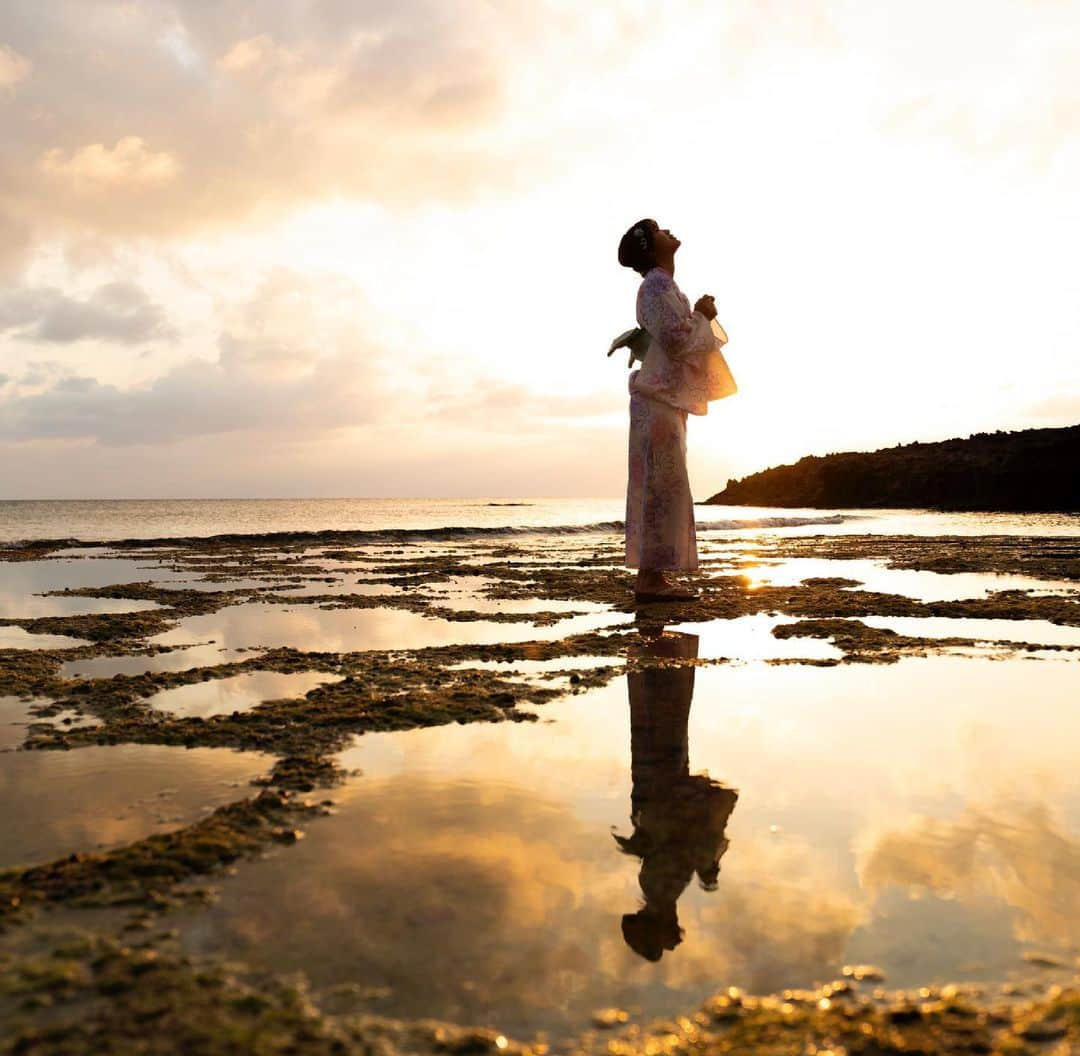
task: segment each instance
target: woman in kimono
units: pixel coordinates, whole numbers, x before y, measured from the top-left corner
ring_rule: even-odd
[[[730,377],[719,351],[720,343],[710,324],[717,314],[711,295],[701,296],[693,308],[674,280],[674,256],[682,242],[650,218],[633,225],[620,240],[618,262],[642,275],[636,306],[637,323],[651,338],[641,369],[630,374],[629,474],[626,515],[626,567],[638,569],[634,595],[641,601],[691,599],[695,594],[672,581],[667,573],[692,571],[698,568],[694,511],[686,464],[686,427],[688,414],[705,415],[709,401],[731,393]]]

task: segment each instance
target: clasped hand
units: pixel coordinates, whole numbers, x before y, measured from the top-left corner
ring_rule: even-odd
[[[703,295],[697,301],[694,306],[694,310],[703,315],[706,319],[711,320],[715,319],[717,314],[715,306],[714,299],[711,295]]]

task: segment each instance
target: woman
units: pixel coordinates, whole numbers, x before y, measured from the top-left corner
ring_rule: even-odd
[[[682,242],[649,218],[630,227],[619,244],[618,262],[643,276],[637,297],[637,321],[651,338],[642,367],[630,375],[629,475],[626,516],[626,566],[639,569],[634,589],[637,601],[690,599],[696,595],[673,582],[666,573],[692,571],[698,568],[693,502],[686,467],[686,414],[706,415],[708,401],[730,393],[730,383],[711,324],[716,315],[712,296],[699,297],[693,309],[674,281],[674,256]]]

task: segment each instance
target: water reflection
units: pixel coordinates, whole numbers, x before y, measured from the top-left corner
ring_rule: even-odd
[[[4,834],[0,844],[0,869],[46,861],[71,853],[101,850],[188,825],[213,808],[250,795],[249,782],[267,771],[273,759],[262,753],[216,748],[187,748],[152,745],[90,746],[71,751],[19,751],[0,754],[0,795],[5,807]]]
[[[149,581],[173,581],[182,578],[182,574],[160,564],[152,557],[137,560],[133,559],[95,556],[89,559],[67,556],[63,558],[49,558],[19,562],[7,562],[0,569],[0,589],[9,594],[26,595],[67,588],[104,587],[109,585]]]
[[[612,666],[621,666],[622,661],[620,657],[579,655],[577,656],[562,656],[544,660],[470,660],[447,666],[447,670],[487,670],[507,673],[542,674],[559,671],[587,670]]]
[[[187,951],[222,954],[261,969],[305,972],[320,1001],[339,1001],[341,1011],[490,1023],[521,1038],[545,1029],[553,1040],[582,1030],[594,1009],[617,1004],[643,1019],[679,1014],[724,985],[768,993],[836,978],[844,962],[879,963],[892,987],[1005,976],[1024,969],[1022,954],[1031,942],[1051,951],[1078,938],[1080,782],[1074,758],[1080,732],[1073,664],[943,657],[834,668],[736,663],[675,670],[693,651],[650,660],[658,669],[630,688],[621,680],[538,708],[542,722],[470,724],[364,736],[338,758],[343,770],[359,772],[331,793],[338,812],[308,827],[306,839],[239,870],[220,884],[220,901],[177,922]],[[725,818],[735,794],[697,790],[701,803],[681,813],[648,810],[648,791],[689,783],[704,763],[740,791],[738,809]],[[621,917],[660,902],[667,899],[650,948],[664,953],[685,929],[675,951],[652,962],[626,943]],[[666,698],[667,711],[652,715],[653,744],[643,755],[639,688]],[[611,832],[630,842],[642,860],[618,852]],[[689,638],[666,633],[663,648],[689,648]],[[1045,818],[1023,807],[1034,802],[1054,805]]]
[[[316,672],[283,673],[268,671],[255,671],[220,679],[214,679],[163,690],[147,699],[146,703],[153,708],[178,715],[206,717],[247,711],[264,701],[303,696],[314,687],[337,681],[342,677]]]
[[[620,623],[620,615],[604,612],[569,617],[549,626],[539,627],[529,623],[502,623],[490,621],[453,622],[393,608],[350,609],[326,609],[310,604],[281,605],[245,602],[213,613],[182,618],[174,629],[148,639],[150,644],[190,646],[212,641],[229,649],[290,647],[299,650],[340,651],[390,649],[411,649],[454,644],[488,644],[560,639],[564,636],[612,627]]]
[[[0,617],[21,619],[148,611],[161,608],[156,602],[146,601],[75,596],[25,594],[0,590]]]
[[[631,836],[614,835],[620,850],[641,859],[639,880],[645,904],[637,911],[622,916],[622,932],[627,945],[643,958],[654,962],[679,945],[684,934],[677,917],[677,902],[695,874],[703,890],[716,890],[721,858],[729,847],[724,830],[738,798],[736,792],[705,775],[689,773],[688,724],[694,689],[695,666],[687,666],[647,667],[627,674],[631,738]],[[629,652],[632,658],[697,659],[698,637],[690,634],[663,633],[663,628],[643,627],[641,636]]]
[[[1068,830],[1058,812],[1042,802],[969,804],[957,818],[947,820],[924,816],[879,836],[861,865],[861,881],[870,892],[879,893],[895,887],[918,894],[929,892],[944,898],[994,901],[1011,907],[1018,936],[1041,944],[1063,946],[1073,952],[1080,948],[1080,840]]]
[[[33,720],[31,708],[36,701],[29,699],[21,699],[15,696],[0,695],[0,751],[10,750],[19,746],[25,738],[26,729]],[[40,703],[49,703],[44,698]]]
[[[857,581],[859,586],[850,589],[900,595],[928,603],[935,602],[985,598],[998,591],[1031,591],[1056,595],[1076,594],[1076,583],[1066,580],[1051,580],[1030,576],[1000,573],[937,572],[921,569],[890,568],[883,560],[851,558],[798,558],[766,559],[754,558],[739,547],[734,551],[743,561],[740,570],[750,590],[763,586],[795,586],[811,578],[841,577]],[[731,572],[726,567],[721,574],[727,575]]]
[[[41,633],[32,633],[21,627],[15,626],[0,626],[0,649],[41,650],[68,649],[90,644],[89,641],[64,635]]]
[[[797,618],[764,613],[717,620],[675,626],[672,631],[694,632],[700,639],[702,656],[709,659],[727,658],[737,663],[778,659],[842,659],[844,653],[828,640],[806,638],[776,638],[772,632],[777,627],[798,622]]]
[[[110,678],[117,674],[133,676],[145,673],[178,672],[197,667],[212,666],[249,658],[257,654],[258,650],[240,649],[229,649],[213,644],[151,654],[147,653],[131,655],[99,657],[70,661],[61,665],[60,678]]]
[[[1080,647],[1080,628],[1058,625],[1045,620],[1032,619],[1016,620],[992,618],[967,618],[876,616],[860,617],[867,626],[894,631],[898,634],[931,638],[936,637],[963,637],[983,641],[1026,642],[1051,645]]]

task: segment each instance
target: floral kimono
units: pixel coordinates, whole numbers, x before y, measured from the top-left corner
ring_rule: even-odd
[[[652,338],[641,369],[630,374],[629,473],[626,514],[626,566],[669,571],[690,571],[698,567],[693,503],[686,466],[686,414],[706,415],[708,402],[730,394],[734,389],[709,320],[690,306],[689,302],[667,271],[655,267],[645,275],[637,295],[637,322]]]

